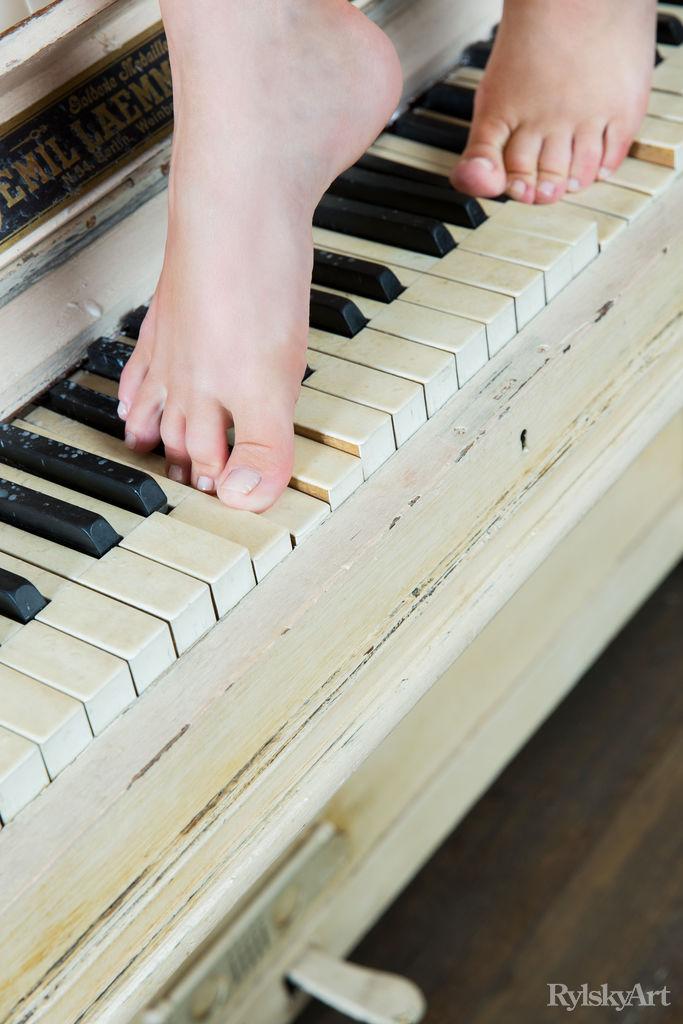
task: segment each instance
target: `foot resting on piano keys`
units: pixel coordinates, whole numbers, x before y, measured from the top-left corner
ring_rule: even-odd
[[[293,460],[293,413],[306,363],[312,259],[311,221],[315,207],[332,180],[362,155],[382,129],[400,96],[401,72],[393,47],[382,31],[345,0],[264,0],[255,5],[214,0],[194,6],[179,0],[162,0],[161,6],[171,54],[176,118],[169,191],[169,228],[164,264],[154,299],[121,380],[119,414],[126,422],[126,443],[138,452],[150,451],[163,439],[169,477],[217,494],[226,505],[263,512],[279,497],[290,479]],[[228,459],[227,430],[234,424],[235,443]]]
[[[646,111],[653,63],[656,5],[652,0],[505,0],[504,13],[476,100],[475,115],[468,146],[452,177],[457,188],[475,196],[494,197],[505,191],[513,198],[526,203],[550,203],[562,198],[565,192],[587,187],[598,178],[607,178],[623,161]]]

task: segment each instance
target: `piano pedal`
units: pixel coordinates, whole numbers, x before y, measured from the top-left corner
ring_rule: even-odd
[[[415,1024],[422,1019],[426,1008],[424,996],[414,983],[400,976],[365,968],[330,955],[318,949],[308,948],[286,976],[290,984],[351,1019],[369,1024]]]

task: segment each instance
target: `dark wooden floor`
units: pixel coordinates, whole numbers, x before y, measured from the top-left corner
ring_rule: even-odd
[[[642,1024],[680,1024],[683,1020],[683,564],[662,585],[441,848],[350,957],[359,963],[404,974],[419,984],[428,999],[427,1024],[545,1024],[549,1022]],[[647,989],[671,988],[670,1006],[566,1010],[548,1006],[548,984],[557,982],[578,990],[584,981],[594,988],[629,989],[639,982]],[[344,1018],[320,1006],[311,1006],[301,1018],[302,1024],[339,1024]]]

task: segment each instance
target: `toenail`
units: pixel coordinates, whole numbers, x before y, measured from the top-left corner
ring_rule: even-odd
[[[170,465],[167,474],[170,479],[176,482],[182,483],[184,481],[185,475],[184,471],[182,466],[178,465]]]
[[[478,157],[467,158],[464,162],[470,163],[470,164],[474,163],[478,164],[483,167],[487,170],[493,172],[496,168],[495,164],[489,158],[483,157],[478,156]]]
[[[544,196],[550,198],[555,194],[556,186],[553,182],[545,181],[539,184],[538,189],[539,193]]]
[[[246,495],[251,493],[258,485],[262,479],[260,474],[254,470],[243,467],[239,467],[229,472],[221,488],[221,491],[231,491]]]
[[[598,172],[598,178],[602,180],[608,179],[611,175],[611,170],[606,167],[601,167]]]
[[[131,432],[126,431],[125,436],[125,444],[128,448],[133,449],[136,447],[137,442],[137,438],[135,434]]]
[[[117,414],[120,419],[125,420],[128,414],[129,410],[128,406],[124,402],[120,401],[118,405],[117,410]]]
[[[198,477],[196,487],[201,491],[210,492],[214,490],[214,482],[213,478],[205,476]]]
[[[581,184],[579,180],[575,178],[569,178],[567,185],[568,191],[573,192],[579,191],[581,188]]]
[[[515,196],[521,198],[525,195],[527,186],[525,182],[521,180],[515,180],[510,183],[509,187],[509,191]]]

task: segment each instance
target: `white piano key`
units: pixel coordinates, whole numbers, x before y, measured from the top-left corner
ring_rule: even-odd
[[[295,409],[295,419],[303,436],[346,452],[360,458],[365,478],[380,468],[396,449],[392,421],[388,414],[309,388],[302,388]],[[337,339],[344,343],[348,339]]]
[[[659,195],[671,186],[676,177],[676,172],[670,168],[642,160],[637,160],[632,157],[626,157],[618,169],[610,174],[609,182],[653,196]]]
[[[309,366],[315,371],[306,381],[304,386],[323,391],[389,413],[392,418],[397,446],[403,444],[427,419],[424,391],[420,385],[410,381],[314,351],[309,349],[307,358]]]
[[[427,412],[430,417],[459,389],[455,361],[451,354],[408,340],[404,337],[394,337],[371,328],[364,328],[353,339],[341,338],[328,332],[311,329],[309,333],[309,345],[312,349],[419,383],[424,389]]]
[[[179,654],[184,653],[216,623],[216,617],[209,587],[194,577],[143,557],[121,545],[111,550],[103,558],[94,561],[87,571],[76,578],[79,584],[128,605],[135,609],[167,622]]]
[[[443,314],[434,309],[428,314],[407,309],[404,304],[397,307],[398,314],[389,311],[387,305],[376,315],[381,316],[381,331],[386,334],[391,334],[450,352],[455,356],[460,388],[485,365],[488,358],[485,325],[473,319],[451,313]],[[342,236],[327,241],[327,249],[347,255],[380,262],[394,272],[404,289],[423,279],[423,273],[412,266],[411,253],[388,246],[382,246],[383,253],[361,247],[365,240]],[[540,271],[497,260],[486,259],[487,263],[499,263],[513,271],[534,276],[536,288],[530,289],[528,275],[523,284],[512,274],[514,288],[524,295],[521,313],[525,314],[532,305],[537,313],[532,291],[541,296],[541,309],[545,305],[546,297],[543,275]],[[461,281],[457,273],[439,272],[445,261],[460,251],[456,250],[439,260],[429,256],[432,274],[465,284],[477,285],[490,291],[513,295],[502,288],[491,287],[479,281]],[[461,253],[465,262],[485,259],[473,253]],[[404,262],[392,263],[392,257]],[[350,245],[346,246],[343,241],[347,237]]]
[[[25,19],[30,16],[31,10],[27,0],[0,0],[0,33],[4,32],[16,25]]]
[[[657,117],[676,122],[683,122],[683,96],[657,90],[653,90],[650,94],[647,112],[650,116]]]
[[[72,583],[63,583],[49,604],[37,617],[41,621],[104,649],[128,662],[137,692],[141,692],[164,672],[176,659],[169,628],[165,622],[104,595]]]
[[[368,151],[369,155],[392,160],[412,168],[425,170],[443,176],[447,177],[459,158],[457,154],[435,148],[436,158],[431,159],[422,152],[413,152],[409,147],[402,147],[398,149],[388,149],[382,146],[381,138],[377,144],[372,146]],[[412,143],[412,140],[400,138],[400,142]],[[427,146],[422,148],[431,151],[435,147]],[[415,143],[416,147],[424,144]]]
[[[218,616],[222,617],[256,585],[251,561],[247,549],[224,538],[218,537],[189,524],[155,512],[122,540],[121,547],[144,557],[145,562],[151,559],[201,581],[210,588]]]
[[[37,620],[102,649],[128,662],[137,693],[141,692],[175,661],[176,656],[170,631],[166,623],[148,614],[40,568],[18,557],[0,553],[0,565],[31,581],[50,603],[36,616]]]
[[[460,66],[447,76],[445,80],[448,84],[463,85],[476,88],[483,78],[484,70],[479,68],[466,66]]]
[[[387,304],[331,289],[324,289],[353,300],[369,320],[369,328],[384,335],[395,336],[397,342],[384,343],[384,353],[375,352],[379,340],[374,338],[370,344],[371,356],[361,358],[351,354],[368,348],[367,335],[362,331],[352,339],[341,338],[331,354],[418,381],[424,386],[428,416],[432,416],[457,390],[459,377],[455,363],[445,357],[444,351],[456,356],[466,345],[483,350],[483,338],[475,325],[483,324],[485,333],[505,334],[505,341],[510,340],[516,330],[514,307],[506,300],[498,300],[500,305],[507,305],[507,325],[504,312],[495,317],[490,314],[491,306],[497,303],[486,291],[478,296],[471,292],[462,299],[467,289],[458,283],[451,284],[452,308],[448,310],[428,309],[428,303],[415,303],[412,284],[424,277],[411,271],[407,275],[411,280],[401,298]],[[476,305],[478,316],[468,320],[469,313],[460,314],[461,310],[470,309],[471,302],[466,301],[473,296],[480,300]],[[311,346],[327,352],[334,335],[324,331],[328,347]],[[419,343],[422,348],[416,349],[409,344],[401,348],[397,339]],[[407,279],[398,267],[395,271],[402,284]],[[411,373],[404,372],[406,357],[411,368]],[[437,353],[424,352],[424,348],[442,350]],[[484,323],[481,317],[487,315],[490,319]],[[318,335],[314,328],[311,337]]]
[[[211,506],[216,511],[202,520],[212,523],[214,528],[208,531],[243,545],[249,550],[257,580],[263,579],[292,549],[290,536],[286,530],[254,513],[227,508],[213,497],[196,491],[189,487],[170,480],[164,476],[164,459],[154,454],[140,455],[130,451],[121,441],[41,407],[31,411],[24,420],[14,421],[18,424],[97,454],[143,470],[153,477],[166,493],[175,511],[189,500],[197,515],[202,507]],[[195,522],[184,514],[176,517],[206,530],[198,518]]]
[[[29,562],[87,588],[92,589],[168,622],[179,653],[184,652],[216,623],[210,593],[206,585],[191,577],[117,546],[98,559],[74,551],[47,539],[26,533],[10,525],[0,523],[0,551]]]
[[[489,353],[491,357],[513,338],[517,331],[517,324],[514,300],[507,295],[429,274],[424,276],[407,288],[401,297],[405,306],[421,307],[414,315],[416,323],[420,325],[426,337],[443,330],[448,331],[448,321],[442,318],[454,314],[480,322],[485,326]],[[392,333],[393,329],[391,312],[373,320],[373,327]]]
[[[596,223],[601,251],[607,247],[624,230],[628,227],[628,223],[624,218],[601,212],[591,208],[590,213],[591,217]],[[565,206],[565,201],[563,199],[556,205],[561,206]]]
[[[678,171],[683,167],[683,124],[668,121],[655,117],[646,116],[643,121],[636,135],[630,151],[630,156],[672,168]],[[661,65],[655,71],[655,77],[658,71],[665,66]]]
[[[271,508],[261,515],[288,530],[294,544],[298,545],[303,540],[314,532],[316,528],[322,524],[329,515],[331,510],[329,504],[302,491],[297,491],[289,486]]]
[[[295,450],[296,487],[301,490],[328,503],[333,510],[343,503],[362,483],[364,478],[360,459],[348,453],[340,451],[307,438],[299,437]]]
[[[6,666],[0,664],[0,725],[30,740],[39,746],[49,775],[52,779],[61,772],[90,742],[92,735],[84,709],[81,703],[24,674]]]
[[[542,271],[544,275],[547,302],[555,297],[571,280],[574,275],[571,246],[565,243],[527,233],[498,226],[495,220],[490,219],[474,230],[449,227],[460,248],[520,264]]]
[[[585,268],[599,253],[599,247],[597,226],[588,213],[554,205],[545,206],[521,204],[513,202],[503,203],[483,199],[482,204],[488,216],[492,218],[495,224],[509,229],[556,240],[571,246],[573,270],[575,275]]]
[[[542,272],[529,267],[457,248],[439,261],[430,273],[430,276],[441,277],[506,295],[514,300],[517,326],[520,331],[531,319],[545,307],[545,286]]]
[[[31,741],[7,729],[0,727],[0,820],[5,824],[12,820],[20,810],[36,797],[49,782],[49,777],[39,747]]]
[[[369,151],[379,156],[389,156],[397,158],[404,156],[421,161],[417,166],[441,174],[449,175],[457,160],[457,154],[440,148],[395,135],[389,132],[384,132],[376,141]]]
[[[97,736],[135,700],[136,695],[129,669],[125,661],[89,644],[35,620],[22,627],[0,648],[0,663],[16,669],[74,698],[83,704],[93,733]]]
[[[640,192],[608,182],[599,181],[594,183],[580,193],[567,193],[564,198],[563,203],[601,212],[607,214],[620,217],[630,223],[643,213],[649,206],[651,202],[651,197]]]
[[[14,635],[21,630],[22,626],[21,624],[0,614],[0,645],[4,644]]]
[[[675,60],[670,60],[666,59],[654,69],[652,80],[652,85],[654,90],[659,90],[679,95],[683,95],[683,64]]]

